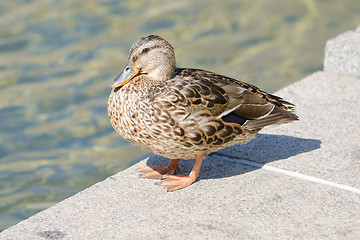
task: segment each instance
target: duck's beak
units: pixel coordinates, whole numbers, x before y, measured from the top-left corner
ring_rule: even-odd
[[[139,69],[129,63],[128,63],[120,75],[114,79],[114,83],[110,86],[113,88],[115,88],[120,87],[124,85],[133,78],[137,75],[139,74]]]

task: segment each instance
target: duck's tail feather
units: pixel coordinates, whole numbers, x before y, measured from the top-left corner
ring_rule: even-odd
[[[278,107],[275,107],[271,113],[265,117],[263,118],[252,120],[247,120],[243,126],[245,128],[251,130],[260,129],[273,124],[278,124],[291,122],[299,119],[297,115],[293,113],[294,109],[292,107],[290,111],[283,110]]]

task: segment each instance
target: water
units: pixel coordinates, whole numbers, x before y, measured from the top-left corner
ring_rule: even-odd
[[[123,1],[105,0],[97,1],[5,0],[0,3],[0,230],[10,226],[127,167],[148,155],[146,151],[130,144],[119,137],[111,127],[107,118],[106,107],[110,81],[119,74],[125,64],[129,46],[140,36],[156,32],[167,39],[175,46],[178,66],[202,68],[249,81],[269,91],[274,91],[302,78],[315,71],[322,69],[323,51],[326,40],[342,32],[356,28],[360,21],[360,6],[357,1],[316,0],[292,1],[283,0],[271,1],[260,0],[256,1],[234,0],[220,1],[159,1]]]

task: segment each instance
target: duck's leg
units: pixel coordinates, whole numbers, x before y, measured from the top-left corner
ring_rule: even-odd
[[[195,158],[195,163],[193,168],[189,176],[184,176],[168,175],[164,175],[163,179],[165,179],[159,183],[159,185],[167,187],[168,192],[169,191],[174,191],[180,189],[181,189],[190,185],[197,179],[200,171],[201,165],[204,157],[203,153]]]
[[[170,159],[169,163],[167,167],[157,166],[150,166],[144,167],[137,169],[137,171],[143,173],[140,177],[144,178],[155,179],[162,179],[164,176],[164,174],[174,174],[176,170],[179,170],[180,171],[179,163],[179,159]]]

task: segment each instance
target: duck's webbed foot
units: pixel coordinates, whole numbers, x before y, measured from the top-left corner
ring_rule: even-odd
[[[167,187],[167,191],[173,191],[181,189],[186,187],[190,185],[194,182],[195,182],[198,177],[200,170],[200,169],[204,156],[203,154],[196,157],[194,166],[189,176],[184,176],[168,175],[164,175],[162,179],[164,180],[157,184],[163,186]]]
[[[167,167],[157,166],[150,166],[144,167],[137,169],[137,171],[142,173],[140,177],[144,178],[153,179],[163,179],[165,175],[172,175],[178,170],[180,171],[179,163],[179,159],[170,159],[169,165]]]
[[[165,186],[169,192],[172,191],[178,190],[186,187],[192,184],[196,179],[189,176],[182,176],[170,175],[166,175],[161,179],[163,179],[161,182],[157,183],[158,185]]]

